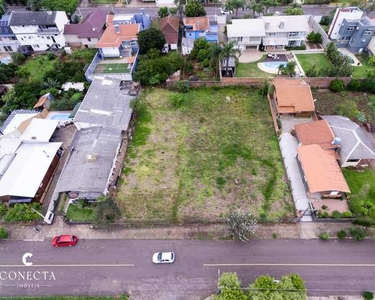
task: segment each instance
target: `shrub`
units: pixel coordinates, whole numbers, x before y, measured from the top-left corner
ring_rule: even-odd
[[[341,218],[342,214],[338,211],[336,210],[332,212],[332,218],[337,219]]]
[[[3,203],[0,203],[0,218],[1,218],[6,215],[7,211],[8,211],[8,207]]]
[[[31,209],[32,208],[38,211],[41,211],[41,205],[38,203],[27,204],[23,204],[17,203],[19,204],[15,204],[13,208],[9,209],[5,217],[5,221],[8,222],[24,222],[37,220],[41,218],[36,212]]]
[[[320,33],[316,32],[317,33],[313,32],[310,32],[307,36],[307,40],[312,43],[322,43],[322,37]]]
[[[371,56],[368,61],[368,64],[373,67],[375,67],[375,56]]]
[[[329,233],[327,232],[323,232],[319,234],[319,239],[324,240],[328,240],[329,238]]]
[[[318,69],[317,71],[315,64],[313,67],[306,71],[305,75],[308,77],[319,77],[319,74],[320,76]]]
[[[342,213],[342,217],[344,218],[348,218],[352,217],[352,213],[350,211],[346,211]]]
[[[9,235],[8,231],[4,228],[0,227],[0,239],[7,239]]]
[[[47,57],[48,60],[54,60],[56,57],[54,53],[50,52],[49,52],[46,57]]]
[[[325,210],[329,207],[325,205],[322,205],[322,209]]]
[[[336,79],[332,81],[329,85],[329,89],[333,92],[335,93],[344,91],[345,89],[345,85],[343,81],[339,79]]]
[[[185,93],[189,92],[190,88],[189,83],[187,82],[179,81],[175,83],[174,84],[174,88],[180,93]]]
[[[361,87],[361,83],[360,80],[356,79],[352,79],[348,85],[347,88],[350,91],[360,91]]]
[[[337,235],[338,239],[345,239],[347,236],[347,232],[345,230],[341,230],[337,232]]]
[[[324,213],[323,211],[323,216],[321,217],[325,218],[329,218],[329,215],[327,211],[325,211]]]
[[[18,66],[22,64],[26,61],[26,56],[23,54],[19,52],[14,52],[16,53],[11,54],[11,58],[12,58],[14,64]]]
[[[346,116],[351,119],[355,119],[357,117],[358,113],[359,112],[356,104],[355,101],[351,100],[346,100],[346,101],[337,105],[335,110],[337,114]]]
[[[353,239],[358,241],[363,240],[366,236],[366,232],[362,229],[358,227],[351,227],[349,230],[350,234]]]
[[[318,210],[317,215],[318,218],[322,218],[323,216],[323,212],[320,210]]]
[[[278,236],[277,233],[272,233],[272,237],[273,239],[277,239]]]
[[[170,101],[172,105],[174,108],[178,108],[182,106],[186,100],[185,96],[184,95],[180,93],[175,93],[177,94],[172,94],[170,97]]]
[[[366,226],[371,226],[372,224],[373,223],[369,220],[364,218],[360,218],[360,219],[355,220],[353,223],[357,225]]]
[[[373,293],[369,291],[365,291],[364,293],[363,291],[363,299],[366,300],[372,300],[374,299],[374,295]]]

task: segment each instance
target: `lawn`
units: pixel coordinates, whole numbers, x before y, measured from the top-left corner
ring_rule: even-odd
[[[351,197],[349,203],[351,209],[354,214],[358,216],[369,216],[375,223],[375,173],[372,169],[367,169],[363,171],[352,170],[348,169],[343,169],[343,173],[351,190]]]
[[[68,219],[73,221],[80,222],[89,222],[93,220],[93,208],[91,207],[79,208],[79,206],[78,205],[70,204],[69,205],[66,215]]]
[[[129,73],[130,71],[129,67],[128,69],[128,64],[122,63],[110,63],[106,64],[98,64],[94,72],[95,73]]]
[[[354,68],[353,75],[352,73],[353,78],[366,78],[366,71],[369,70],[375,70],[375,67],[370,66],[367,62],[369,58],[365,58],[365,59],[361,56],[357,56],[357,57],[360,61],[362,65],[363,66],[355,66]]]
[[[305,73],[309,70],[314,66],[315,66],[317,71],[327,68],[331,68],[331,64],[324,53],[315,53],[313,54],[296,54],[296,56],[302,67]]]
[[[136,220],[166,220],[174,222],[202,221],[210,222],[223,219],[231,210],[238,208],[252,212],[257,218],[276,221],[294,216],[294,208],[285,179],[285,173],[267,102],[256,89],[240,88],[195,89],[184,95],[161,89],[144,90],[138,102],[136,131],[129,147],[121,182],[118,189],[117,200],[125,218]]]
[[[52,59],[48,59],[48,55],[39,55],[35,57],[31,57],[19,68],[22,69],[27,70],[30,74],[29,78],[33,80],[42,80],[46,72],[53,70],[58,62],[58,58]]]
[[[263,78],[274,77],[275,75],[268,73],[264,72],[258,68],[257,64],[263,61],[264,57],[263,57],[258,61],[250,63],[239,63],[236,72],[236,77],[252,77],[256,78],[258,77]]]
[[[96,296],[98,297],[92,296],[82,296],[72,297],[67,296],[67,297],[62,296],[32,297],[18,297],[6,298],[0,297],[0,300],[20,300],[24,299],[33,300],[126,300],[129,298],[121,294],[121,296],[117,297],[106,297]]]

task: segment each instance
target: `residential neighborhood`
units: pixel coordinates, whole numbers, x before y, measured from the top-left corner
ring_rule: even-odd
[[[371,2],[258,1],[233,0],[219,1],[132,1],[92,0],[68,4],[63,1],[19,2],[0,0],[0,251],[0,299],[113,299],[314,299],[374,299],[375,153],[375,5]]]

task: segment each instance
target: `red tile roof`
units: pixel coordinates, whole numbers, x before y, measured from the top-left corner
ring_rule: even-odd
[[[183,22],[185,26],[192,26],[194,31],[201,31],[210,30],[210,25],[209,18],[208,16],[205,16],[201,17],[189,17],[183,18]]]
[[[116,32],[115,27],[113,24],[109,24],[108,26],[101,37],[99,41],[96,45],[97,48],[114,47],[119,47],[123,41],[127,41],[136,40],[138,32],[139,32],[140,26],[139,24],[120,24],[119,26],[120,32],[118,33]]]
[[[166,41],[169,44],[177,44],[178,42],[179,28],[179,17],[173,16],[168,16],[166,17],[161,19],[159,23],[159,27],[160,31],[164,34]]]
[[[323,149],[327,149],[338,148],[338,145],[332,145],[332,142],[335,136],[328,123],[326,120],[318,120],[320,121],[315,121],[307,123],[299,124],[294,126],[298,139],[303,146],[314,144],[320,145]]]

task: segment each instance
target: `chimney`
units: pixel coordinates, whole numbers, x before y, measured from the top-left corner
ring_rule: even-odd
[[[279,27],[281,30],[284,26],[284,22],[282,21],[280,21]]]
[[[120,33],[120,29],[119,24],[115,24],[114,27],[115,27],[115,31],[116,33]]]

